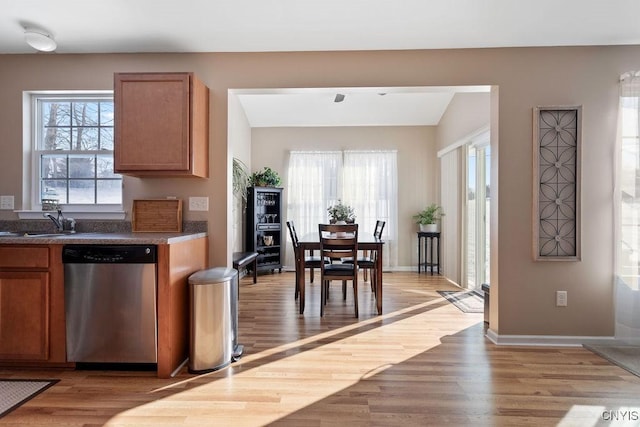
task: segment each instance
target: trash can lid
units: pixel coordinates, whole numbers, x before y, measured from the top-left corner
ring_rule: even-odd
[[[223,267],[216,267],[210,269],[202,270],[192,274],[188,279],[189,283],[195,285],[200,285],[224,282],[230,281],[237,276],[238,272],[236,269]]]

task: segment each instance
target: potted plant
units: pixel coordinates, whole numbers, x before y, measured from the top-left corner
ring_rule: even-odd
[[[278,173],[270,168],[265,166],[262,171],[256,172],[253,173],[250,178],[250,184],[254,186],[263,186],[278,187],[281,183],[281,179]]]
[[[341,203],[343,202],[339,199],[337,204],[331,206],[327,209],[329,217],[330,223],[342,224],[351,223],[355,222],[355,214],[353,209],[351,206]]]
[[[442,211],[442,207],[434,203],[433,203],[427,207],[414,216],[413,217],[420,226],[420,231],[427,232],[437,232],[437,222],[444,214]]]
[[[243,201],[246,202],[247,196],[247,187],[249,183],[250,179],[247,169],[246,165],[240,160],[234,157],[232,165],[233,165],[232,171],[233,171],[232,179],[233,187],[233,194],[241,196]]]

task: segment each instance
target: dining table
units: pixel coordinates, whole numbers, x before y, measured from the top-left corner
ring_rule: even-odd
[[[358,232],[358,250],[375,252],[376,258],[376,266],[375,270],[376,278],[376,289],[375,293],[377,313],[382,315],[383,284],[382,265],[384,240],[374,237],[372,233]],[[296,269],[301,274],[297,274],[297,285],[299,292],[299,310],[300,314],[304,314],[305,304],[305,288],[306,278],[304,262],[305,255],[308,250],[312,255],[314,250],[320,250],[320,240],[318,232],[310,232],[299,239],[298,243],[302,256],[298,257]]]

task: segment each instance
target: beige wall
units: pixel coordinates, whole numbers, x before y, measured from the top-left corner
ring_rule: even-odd
[[[32,89],[111,89],[114,71],[193,71],[211,88],[211,177],[207,179],[126,179],[125,184],[125,207],[130,210],[132,198],[171,194],[184,198],[193,195],[207,194],[212,197],[211,210],[205,214],[211,235],[210,264],[228,266],[233,243],[233,223],[231,216],[230,154],[227,144],[227,92],[229,88],[464,85],[488,84],[499,87],[499,108],[491,118],[499,117],[499,125],[492,132],[493,153],[499,175],[493,188],[500,191],[492,210],[499,223],[492,229],[493,247],[492,291],[500,305],[492,310],[492,328],[501,335],[564,335],[613,336],[612,186],[614,145],[616,130],[618,77],[622,72],[640,68],[640,46],[615,47],[533,48],[413,51],[266,53],[72,55],[44,54],[0,56],[0,194],[14,194],[19,208],[22,197],[22,91]],[[567,105],[583,105],[582,262],[533,262],[531,254],[531,164],[532,108],[538,105]],[[554,292],[559,289],[568,291],[568,307],[555,308]],[[195,217],[193,212],[185,212],[186,219]],[[11,213],[2,212],[2,218],[15,216]]]
[[[375,149],[398,150],[398,266],[409,268],[417,265],[417,256],[416,225],[411,217],[429,203],[437,200],[436,170],[437,164],[435,145],[435,127],[329,127],[253,128],[252,160],[253,170],[260,170],[266,165],[279,172],[283,178],[284,196],[286,201],[288,158],[290,150],[340,150]]]
[[[482,93],[457,93],[453,98],[438,124],[436,136],[438,150],[443,149],[462,140],[477,132],[478,130],[489,126],[490,120],[490,92],[484,92]]]
[[[250,173],[251,163],[251,138],[252,132],[244,110],[237,96],[230,94],[228,104],[229,104],[228,123],[228,137],[230,148],[230,157],[238,159],[247,166],[247,173]],[[244,245],[244,214],[245,204],[241,195],[234,195],[233,200],[232,218],[233,224],[233,240],[232,249],[234,252],[243,251]]]

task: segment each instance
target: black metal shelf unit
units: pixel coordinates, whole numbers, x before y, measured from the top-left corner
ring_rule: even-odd
[[[278,269],[281,273],[282,267],[281,257],[283,241],[282,236],[282,188],[270,187],[248,187],[246,222],[246,251],[254,251],[258,253],[257,266],[258,271],[265,270],[273,270]]]

